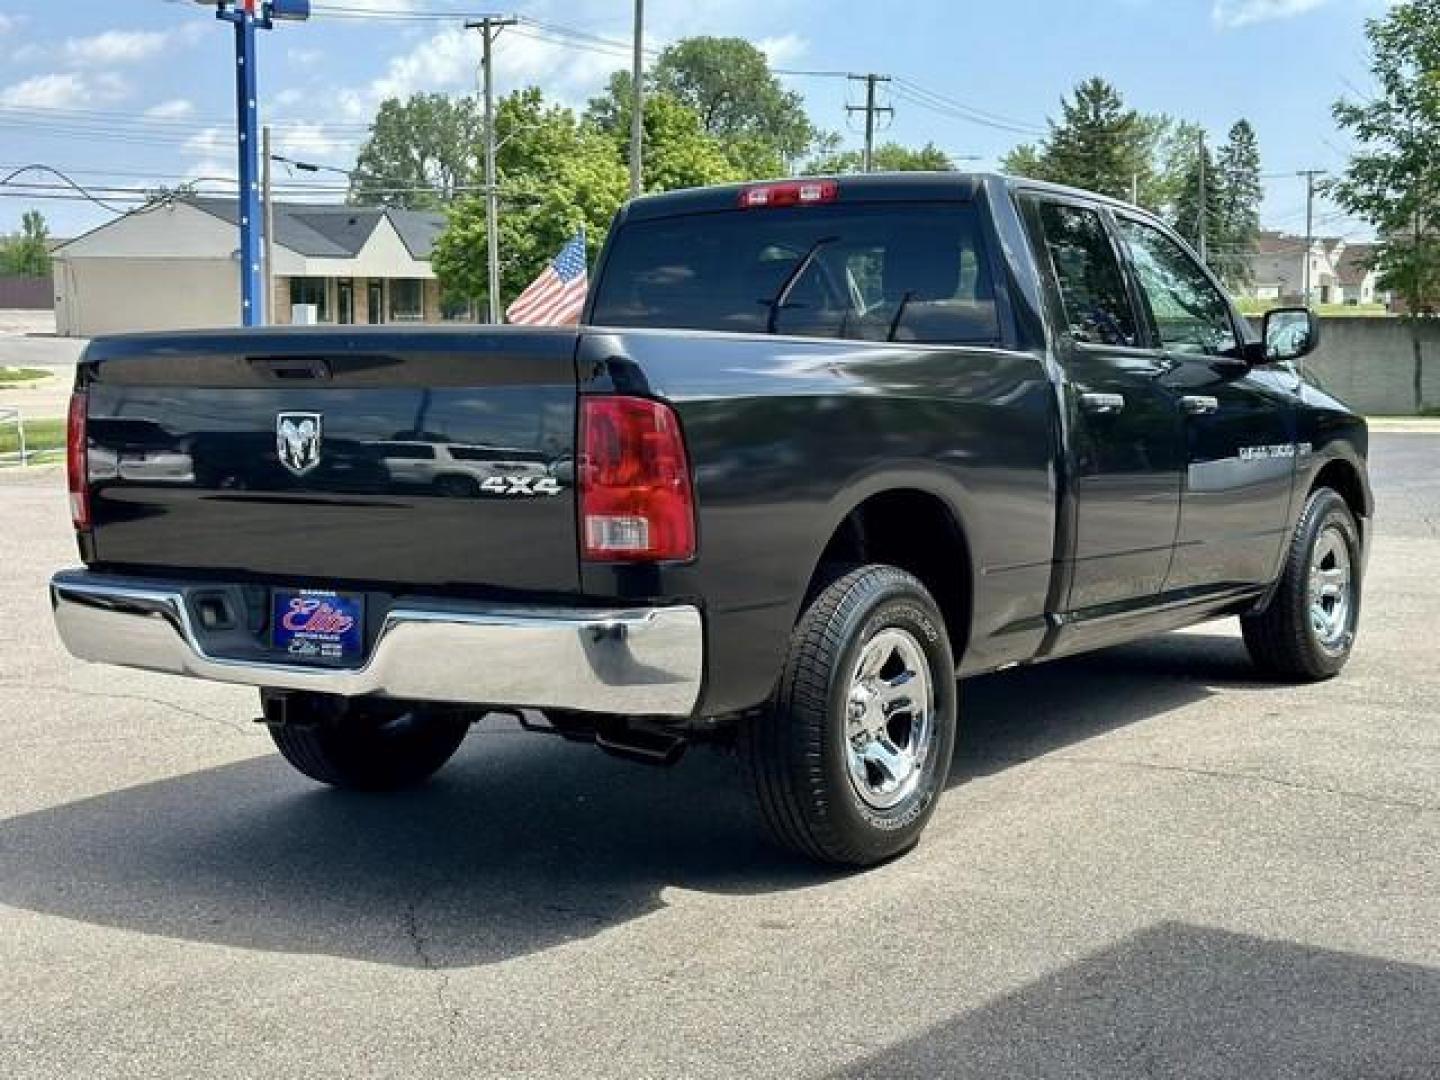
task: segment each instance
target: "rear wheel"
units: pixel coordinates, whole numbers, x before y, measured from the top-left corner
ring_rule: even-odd
[[[340,788],[373,791],[388,790],[418,785],[445,764],[457,751],[469,728],[469,718],[455,713],[408,703],[338,698],[296,694],[287,698],[284,723],[270,725],[269,730],[278,750],[291,765],[311,779]]]
[[[1331,488],[1320,488],[1311,494],[1295,532],[1277,590],[1265,613],[1242,618],[1243,637],[1254,662],[1261,670],[1286,679],[1312,681],[1333,677],[1344,667],[1353,648],[1361,601],[1361,544],[1357,523],[1343,498]]]
[[[780,682],[767,711],[744,724],[741,743],[763,819],[777,842],[818,861],[855,866],[869,866],[913,847],[931,816],[947,776],[955,741],[957,698],[955,667],[942,615],[924,586],[913,576],[892,566],[872,565],[849,572],[821,591],[810,603],[794,629]]]

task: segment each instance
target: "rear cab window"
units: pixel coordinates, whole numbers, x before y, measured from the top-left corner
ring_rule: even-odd
[[[622,328],[667,328],[935,344],[998,345],[1002,339],[993,279],[975,206],[967,203],[839,202],[825,205],[693,213],[625,222],[612,240],[589,320],[593,325]]]
[[[1037,216],[1070,336],[1077,344],[1133,348],[1140,344],[1136,319],[1120,262],[1101,214],[1094,208],[1047,200],[1037,200]]]

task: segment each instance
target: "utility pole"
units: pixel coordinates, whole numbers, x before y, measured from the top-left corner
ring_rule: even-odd
[[[1316,179],[1324,174],[1323,170],[1301,170],[1297,175],[1305,178],[1307,185],[1306,226],[1306,235],[1303,266],[1303,302],[1307,307],[1311,302],[1312,280],[1312,252],[1314,241],[1314,203]]]
[[[1208,266],[1208,240],[1207,236],[1208,226],[1207,217],[1208,191],[1206,136],[1202,129],[1199,134],[1198,168],[1199,174],[1199,208],[1198,231],[1198,247],[1202,264]]]
[[[867,173],[873,171],[873,161],[875,122],[877,114],[884,113],[893,115],[894,108],[876,105],[876,84],[891,82],[891,76],[870,73],[868,74],[847,76],[851,81],[864,81],[866,88],[865,106],[846,106],[847,113],[863,112],[865,116],[865,138],[862,170]]]
[[[263,234],[264,246],[263,267],[264,299],[263,310],[268,316],[267,322],[275,324],[275,303],[273,258],[274,248],[274,206],[273,202],[271,128],[267,125],[262,128],[262,194],[264,219]]]
[[[635,0],[634,11],[632,76],[633,92],[630,144],[629,178],[630,182],[630,198],[636,198],[641,194],[643,182],[643,115],[644,99],[643,76],[643,16],[644,0]]]
[[[518,20],[512,17],[486,16],[480,19],[465,22],[466,29],[480,30],[483,40],[482,63],[485,135],[484,152],[487,252],[488,277],[487,282],[488,320],[492,325],[501,322],[498,244],[498,206],[495,157],[496,147],[493,93],[493,41],[504,27],[515,25]]]

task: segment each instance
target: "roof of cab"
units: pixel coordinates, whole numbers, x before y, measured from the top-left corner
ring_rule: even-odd
[[[981,187],[1044,191],[1073,198],[1083,198],[1116,207],[1136,209],[1121,201],[1089,191],[992,172],[943,172],[890,172],[818,177],[787,178],[685,189],[641,197],[626,204],[625,217],[639,220],[695,213],[712,212],[737,208],[742,191],[759,186],[807,181],[832,181],[838,184],[841,201],[970,200]]]

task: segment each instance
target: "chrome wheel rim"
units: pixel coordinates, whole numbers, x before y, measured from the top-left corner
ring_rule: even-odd
[[[1333,524],[1325,527],[1317,538],[1310,563],[1308,595],[1308,615],[1312,634],[1321,648],[1332,654],[1342,652],[1349,644],[1351,632],[1350,624],[1353,605],[1353,576],[1350,549],[1346,536],[1339,526]]]
[[[879,811],[894,808],[911,796],[919,785],[932,749],[935,731],[934,687],[925,654],[916,638],[906,630],[891,627],[879,632],[865,644],[851,672],[846,703],[846,747],[847,771],[852,787],[863,802]]]

